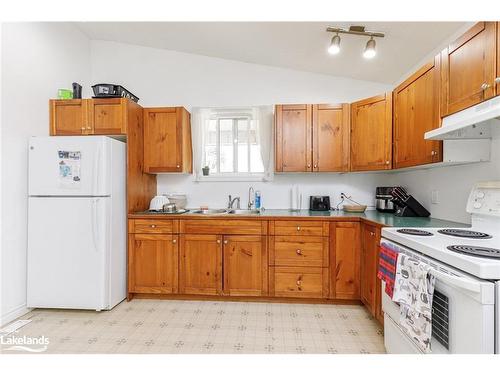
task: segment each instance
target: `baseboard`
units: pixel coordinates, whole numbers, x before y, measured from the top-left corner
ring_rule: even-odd
[[[26,304],[22,304],[9,311],[1,316],[0,323],[0,327],[2,327],[7,324],[24,315],[28,313],[34,309],[28,308],[27,309]]]

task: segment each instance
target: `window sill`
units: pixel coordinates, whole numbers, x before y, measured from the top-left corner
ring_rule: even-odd
[[[272,176],[267,176],[264,174],[254,174],[252,175],[210,175],[208,176],[198,175],[195,179],[196,182],[263,182],[272,181]]]

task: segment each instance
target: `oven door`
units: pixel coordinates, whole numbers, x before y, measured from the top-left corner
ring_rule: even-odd
[[[473,354],[478,353],[495,353],[495,291],[494,284],[450,268],[418,253],[396,245],[406,253],[432,266],[436,281],[433,302],[432,325],[432,338],[431,343],[432,353],[438,354],[453,353]],[[385,291],[385,283],[382,283],[382,306],[384,313],[384,323],[390,327],[385,329],[385,338],[386,350],[390,353],[416,353],[420,352],[410,336],[407,336],[399,326],[399,305],[392,301]]]

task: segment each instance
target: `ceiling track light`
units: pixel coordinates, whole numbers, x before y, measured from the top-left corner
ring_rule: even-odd
[[[366,36],[370,37],[367,43],[363,53],[363,57],[369,59],[373,58],[376,54],[376,43],[374,39],[376,37],[384,38],[385,34],[381,32],[371,31],[367,31],[364,26],[350,26],[349,29],[340,28],[334,27],[329,27],[325,30],[328,32],[333,32],[337,34],[332,38],[328,51],[331,55],[340,53],[340,38],[339,33],[362,36]]]

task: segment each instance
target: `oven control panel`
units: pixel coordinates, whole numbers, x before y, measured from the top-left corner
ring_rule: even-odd
[[[492,181],[486,182],[477,183],[472,190],[469,196],[466,209],[468,213],[495,216],[500,216],[500,181]]]

